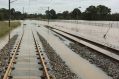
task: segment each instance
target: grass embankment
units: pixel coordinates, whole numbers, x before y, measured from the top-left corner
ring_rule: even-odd
[[[9,34],[9,29],[8,22],[0,21],[0,37],[1,37],[7,34],[8,32]],[[15,22],[11,22],[11,30],[19,26],[20,26],[21,23],[18,21],[13,21]]]

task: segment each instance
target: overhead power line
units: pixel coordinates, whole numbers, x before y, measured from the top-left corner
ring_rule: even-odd
[[[14,0],[14,1],[9,2],[12,3],[18,0]]]

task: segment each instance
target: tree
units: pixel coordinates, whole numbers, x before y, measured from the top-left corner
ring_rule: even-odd
[[[49,11],[47,10],[45,11],[47,18],[54,19],[56,19],[57,18],[56,11],[52,9]]]
[[[15,15],[15,9],[13,7],[11,10],[11,19],[15,19],[14,13]]]
[[[98,7],[97,5],[97,9],[96,7],[97,11],[98,19],[105,19],[107,15],[109,15],[111,13],[111,9],[103,5],[99,5]]]
[[[74,19],[79,19],[80,15],[81,15],[81,11],[77,8],[75,8],[71,13],[71,17]]]
[[[69,19],[70,18],[69,15],[69,11],[65,11],[62,13],[63,19]]]
[[[1,12],[0,15],[0,20],[4,20],[4,16]]]
[[[97,14],[103,15],[107,15],[111,13],[111,9],[103,5],[99,5],[98,7],[97,5]]]
[[[64,18],[62,13],[57,13],[57,19],[66,19]]]
[[[15,9],[13,7],[11,10],[11,15],[14,15],[15,11]]]
[[[50,11],[48,10],[45,11],[46,15],[45,17],[44,15],[45,20],[46,18],[49,19],[50,17]]]
[[[7,9],[3,8],[2,8],[0,9],[0,13],[2,16],[3,20],[9,19],[9,14],[8,16],[9,12]]]
[[[52,19],[56,19],[57,17],[55,10],[51,9],[49,13],[50,18]]]
[[[14,19],[21,19],[22,17],[22,13],[20,11],[16,11],[14,14]]]
[[[91,5],[91,6],[88,7],[83,14],[84,18],[88,20],[95,20],[97,12],[97,11],[96,7]]]
[[[108,15],[110,15],[111,9],[103,5],[100,5],[96,7],[92,5],[93,6],[89,6],[85,11],[86,12],[83,12],[82,16],[83,14],[82,18],[88,20],[106,20]]]
[[[106,19],[114,21],[119,21],[119,13],[115,13],[107,16],[109,17]]]

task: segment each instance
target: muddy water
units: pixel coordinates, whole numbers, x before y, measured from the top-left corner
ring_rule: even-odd
[[[67,47],[58,39],[49,32],[51,31],[49,31],[43,27],[38,28],[40,29],[36,28],[36,29],[49,43],[55,50],[66,63],[71,69],[71,70],[77,74],[77,75],[83,79],[113,79],[111,78],[110,77],[105,74],[107,73],[105,73],[101,70],[95,66],[91,64],[86,60],[82,58],[76,54]]]
[[[83,79],[111,79],[110,77],[105,74],[107,73],[105,73],[101,70],[95,66],[91,64],[86,60],[82,58],[78,55],[76,54],[72,51],[66,46],[64,46],[66,45],[62,43],[61,40],[60,40],[51,34],[50,31],[49,31],[43,27],[41,26],[42,27],[37,27],[37,25],[35,25],[39,22],[35,21],[27,21],[24,23],[26,23],[28,27],[32,27],[28,30],[33,29],[34,31],[36,30],[48,41],[50,45],[54,48],[58,55],[60,55],[60,56],[66,63],[69,67],[74,72],[80,77]],[[17,28],[16,31],[13,32],[13,34],[17,34],[16,33],[20,34],[20,31],[21,33],[23,29],[21,28]],[[27,36],[26,34],[25,39]],[[6,38],[7,40],[7,37]]]
[[[103,22],[98,21],[94,23],[96,23],[103,24],[99,26],[97,26],[94,24],[95,25],[85,24],[78,24],[69,22],[69,23],[64,22],[60,22],[56,21],[57,22],[50,22],[50,25],[56,28],[69,32],[78,36],[82,36],[83,37],[97,42],[108,46],[119,50],[119,34],[118,36],[119,32],[119,22],[112,22],[104,21],[105,22],[101,21]],[[44,21],[40,21],[41,24],[47,25],[48,23]],[[107,36],[104,38],[104,34],[105,35],[108,30]],[[112,26],[111,28],[111,24],[113,24]],[[92,23],[94,22],[89,22]],[[86,22],[85,20],[84,22]],[[109,29],[110,27],[110,31]],[[105,25],[106,24],[108,25]]]

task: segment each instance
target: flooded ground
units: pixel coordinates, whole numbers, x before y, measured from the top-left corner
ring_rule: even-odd
[[[16,29],[12,32],[13,35],[16,34],[20,35],[23,30],[25,29],[25,33],[26,33],[23,39],[24,44],[21,45],[23,45],[21,50],[21,55],[19,55],[20,58],[18,61],[19,62],[21,62],[21,64],[24,64],[25,61],[27,61],[26,64],[30,64],[28,66],[28,68],[23,68],[24,65],[20,67],[19,65],[17,63],[16,67],[19,67],[19,68],[14,71],[16,72],[13,72],[13,76],[14,75],[17,77],[21,75],[25,77],[27,77],[24,75],[26,74],[28,76],[33,75],[31,74],[32,72],[30,71],[34,71],[36,74],[32,73],[37,76],[37,74],[34,70],[34,68],[32,69],[30,68],[34,67],[30,65],[32,65],[34,61],[37,62],[35,61],[37,60],[33,60],[32,56],[34,56],[35,52],[34,54],[33,43],[33,39],[31,35],[32,31],[31,30],[35,31],[33,32],[38,32],[39,34],[43,36],[56,52],[62,59],[73,72],[76,73],[79,78],[84,79],[113,79],[110,77],[104,72],[99,68],[92,64],[88,61],[84,59],[78,55],[66,46],[64,43],[51,33],[52,32],[44,27],[45,26],[40,25],[40,27],[37,26],[42,23],[38,21],[34,21],[26,20],[24,23],[28,25],[23,27],[23,26]],[[24,59],[24,60],[21,59],[23,57],[20,57],[22,55],[27,56],[28,59]],[[20,71],[25,71],[23,70],[28,71],[23,73],[26,73],[24,74]],[[37,67],[38,69],[38,67],[35,62],[36,69]],[[24,52],[22,51],[26,51],[26,53]],[[6,39],[7,41],[7,36]],[[1,43],[2,45],[2,42]],[[30,57],[32,58],[29,58]],[[19,73],[20,72],[20,75]]]
[[[49,43],[61,57],[67,64],[72,70],[73,71],[80,77],[83,79],[99,79],[97,78],[102,79],[111,79],[110,77],[105,74],[107,73],[105,73],[101,70],[99,69],[95,66],[91,64],[86,60],[82,58],[76,54],[72,51],[59,40],[54,36],[49,32],[51,31],[49,31],[43,27],[42,27],[38,29],[37,27],[37,30]]]
[[[119,22],[117,21],[118,22],[108,21],[76,21],[68,20],[70,21],[65,20],[61,21],[57,20],[57,21],[52,22],[51,21],[49,25],[56,28],[66,31],[75,35],[80,36],[86,38],[90,40],[92,40],[105,45],[119,50],[119,34],[118,36],[119,32]],[[40,24],[44,25],[48,25],[48,23],[44,21],[40,21]]]

